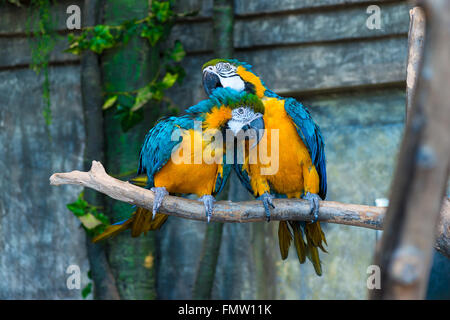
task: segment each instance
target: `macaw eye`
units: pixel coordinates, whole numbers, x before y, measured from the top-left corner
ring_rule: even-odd
[[[224,64],[223,67],[224,71],[228,71],[231,70],[231,66],[228,64]]]
[[[237,109],[238,114],[243,115],[244,113],[244,109],[245,108],[241,107]]]

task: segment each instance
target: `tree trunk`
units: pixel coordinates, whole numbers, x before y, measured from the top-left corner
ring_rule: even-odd
[[[193,299],[211,299],[212,291],[221,244],[223,229],[223,223],[211,222],[206,227],[205,237],[193,292]],[[214,44],[214,55],[218,58],[231,58],[233,54],[233,31],[234,15],[233,0],[214,0],[213,15],[213,29],[215,41]],[[237,179],[233,179],[228,186],[235,185]],[[229,199],[236,200],[232,198],[232,192],[229,192]]]
[[[109,261],[115,276],[120,296],[124,299],[154,299],[156,295],[155,286],[155,271],[153,262],[155,255],[155,233],[149,233],[144,237],[132,238],[126,233],[120,235],[109,241]],[[148,42],[136,35],[127,44],[105,52],[102,61],[104,92],[112,92],[136,90],[149,82],[157,69],[158,61],[158,48],[150,48]],[[158,114],[158,105],[151,108],[144,108],[147,110],[146,119],[127,132],[123,131],[119,120],[115,118],[115,111],[110,109],[105,112],[106,166],[112,174],[123,178],[130,177],[136,172],[140,147],[148,130],[153,122],[150,115],[153,112]],[[105,24],[116,25],[133,18],[139,19],[145,17],[149,11],[148,1],[140,0],[113,0],[105,2],[104,10]],[[107,201],[108,216],[115,222],[128,218],[134,210],[130,205],[115,201]],[[126,96],[119,96],[117,105],[130,105],[133,100]]]
[[[96,159],[100,161],[104,160],[103,116],[102,111],[102,100],[101,75],[98,57],[94,52],[86,51],[81,58],[81,88],[84,120],[85,124],[86,142],[84,156],[84,166],[85,170],[89,170],[92,159]],[[87,235],[86,243],[88,255],[94,287],[94,298],[103,300],[110,299],[120,299],[115,283],[115,279],[112,275],[103,245],[93,244]],[[98,24],[101,20],[99,15],[100,9],[100,1],[96,0],[85,0],[83,15],[84,26],[92,26]],[[104,196],[101,194],[91,189],[85,188],[84,193],[85,200],[89,202],[90,204],[104,208]]]

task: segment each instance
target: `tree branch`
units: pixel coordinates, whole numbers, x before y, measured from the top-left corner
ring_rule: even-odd
[[[448,81],[450,77],[450,68],[447,60],[450,55],[450,3],[446,0],[427,0],[420,3],[424,13],[426,35],[424,45],[422,62],[418,64],[415,78],[417,83],[412,83],[412,88],[416,87],[411,97],[411,105],[408,111],[408,119],[398,158],[390,194],[390,204],[386,213],[385,230],[379,246],[376,251],[374,264],[379,266],[381,273],[380,277],[381,289],[370,291],[370,298],[375,299],[425,299],[433,255],[433,245],[435,245],[436,227],[443,216],[441,199],[445,195],[450,167],[450,147],[449,134],[450,118]],[[411,43],[410,49],[420,56],[422,49]],[[420,29],[420,24],[413,22],[412,28]],[[443,230],[448,235],[448,225]],[[411,17],[415,19],[419,10]]]
[[[416,89],[418,75],[420,71],[420,65],[422,61],[424,43],[425,33],[425,13],[421,7],[415,7],[410,10],[410,26],[408,36],[408,45],[409,49],[408,51],[406,91],[406,117],[409,118],[411,108],[413,99]]]
[[[50,178],[50,184],[56,186],[68,184],[77,185],[88,187],[105,194],[117,200],[148,209],[152,210],[154,195],[152,191],[134,185],[109,176],[100,162],[94,160],[89,172],[74,171],[66,173],[55,173]],[[319,221],[356,226],[379,230],[383,228],[385,208],[372,206],[349,204],[330,201],[320,201]],[[264,209],[259,201],[246,201],[242,202],[220,201],[215,204],[215,210],[211,220],[222,222],[257,222],[266,220]],[[199,201],[170,196],[166,196],[160,209],[161,213],[188,219],[206,221],[203,204]],[[271,212],[271,220],[290,220],[311,221],[309,202],[299,199],[274,199],[275,208]],[[450,201],[446,199],[441,212],[442,220],[438,228],[439,232],[436,248],[450,257]]]

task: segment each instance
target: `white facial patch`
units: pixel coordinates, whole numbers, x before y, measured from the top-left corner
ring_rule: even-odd
[[[245,107],[239,107],[239,108],[232,110],[232,117],[233,118],[228,121],[228,126],[230,130],[232,130],[235,135],[246,125],[251,123],[254,120],[263,116],[262,114],[254,112],[251,108]]]
[[[229,129],[234,133],[235,136],[240,131],[244,124],[242,122],[234,120],[230,120],[228,123],[228,125]]]
[[[219,74],[218,76],[219,76],[221,84],[224,88],[229,88],[233,89],[237,91],[244,91],[245,87],[245,83],[244,82],[239,75],[234,76],[230,77],[224,78]]]
[[[225,88],[229,88],[233,89],[237,91],[245,91],[245,84],[241,77],[237,73],[237,67],[229,63],[224,62],[220,62],[215,65],[206,67],[202,72],[210,72],[215,74],[219,77],[221,85]]]

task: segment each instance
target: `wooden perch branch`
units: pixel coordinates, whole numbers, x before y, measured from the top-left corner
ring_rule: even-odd
[[[152,191],[134,185],[109,176],[100,162],[94,160],[89,172],[74,171],[67,173],[55,173],[50,178],[50,184],[55,186],[67,184],[80,185],[91,188],[107,195],[114,199],[151,210],[153,205],[154,195]],[[328,201],[320,201],[319,221],[363,227],[373,229],[382,229],[385,208],[370,206],[350,204]],[[264,209],[260,201],[248,201],[235,203],[230,201],[218,201],[215,206],[215,210],[211,220],[222,222],[257,222],[266,220]],[[203,204],[199,201],[170,196],[166,196],[160,209],[161,213],[188,219],[206,221]],[[271,220],[294,220],[307,221],[311,220],[309,202],[299,199],[274,199],[275,208],[271,213]],[[449,255],[450,239],[450,201],[446,200],[443,206],[442,219],[438,238],[439,248]]]

